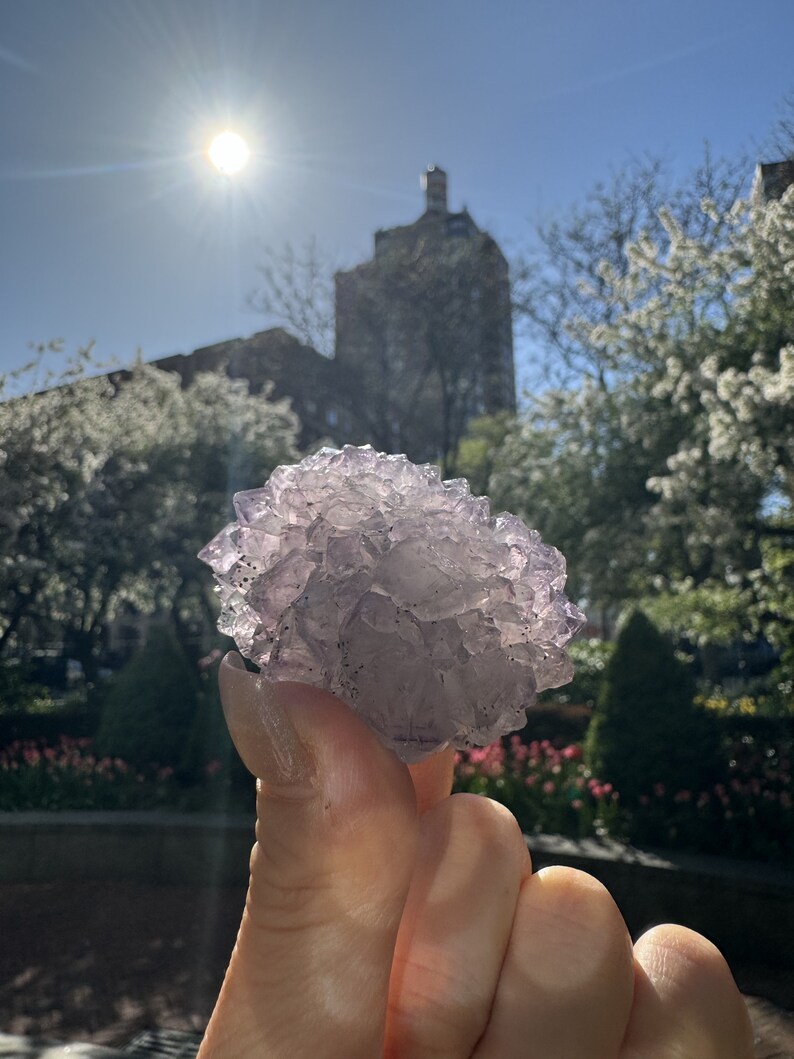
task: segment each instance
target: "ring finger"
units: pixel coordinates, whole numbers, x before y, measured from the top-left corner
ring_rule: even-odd
[[[486,1033],[473,1055],[478,1059],[616,1059],[632,1005],[633,965],[630,938],[616,905],[604,887],[589,875],[569,868],[550,867],[525,880],[518,901],[512,933]]]

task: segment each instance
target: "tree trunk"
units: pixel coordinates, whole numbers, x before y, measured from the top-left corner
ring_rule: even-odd
[[[25,611],[29,602],[33,594],[23,596],[18,596],[6,626],[0,635],[0,658],[4,653],[6,648],[11,638],[15,632],[21,620],[25,616]]]
[[[98,661],[96,648],[98,640],[97,629],[94,627],[88,630],[82,629],[72,631],[66,642],[66,653],[80,662],[87,686],[95,686],[98,680]]]

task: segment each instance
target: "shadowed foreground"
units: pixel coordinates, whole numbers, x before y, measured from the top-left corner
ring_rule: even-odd
[[[0,885],[0,1031],[121,1046],[142,1030],[164,1028],[201,1032],[210,1015],[234,941],[245,896],[244,887],[204,888],[92,882],[14,884]],[[794,1007],[794,984],[767,968],[735,967],[736,977],[748,1000],[756,1031],[758,1059],[794,1059],[794,1015],[775,1006]]]
[[[121,1045],[141,1030],[157,1027],[203,1031],[213,1006],[235,938],[245,897],[244,887],[202,888],[90,882],[13,884],[0,887],[0,1028],[8,1032]]]

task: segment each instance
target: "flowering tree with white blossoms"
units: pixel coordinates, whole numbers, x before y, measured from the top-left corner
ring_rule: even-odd
[[[591,381],[546,392],[533,402],[529,416],[506,442],[492,486],[501,500],[518,499],[519,509],[568,554],[579,588],[596,604],[641,597],[667,626],[700,642],[729,641],[738,635],[762,631],[782,645],[792,642],[794,592],[785,589],[785,572],[792,572],[794,457],[794,189],[780,201],[754,205],[703,200],[700,226],[673,208],[659,210],[659,229],[626,243],[623,268],[603,260],[597,269],[599,284],[584,276],[580,280],[586,312],[571,311],[564,320],[565,332],[603,368]]]
[[[631,267],[622,281],[638,304],[610,327],[600,329],[599,341],[636,358],[640,368],[636,382],[674,415],[679,425],[663,471],[649,477],[648,490],[657,497],[647,516],[667,560],[663,568],[657,564],[655,588],[682,598],[681,616],[692,612],[691,590],[699,589],[703,609],[709,589],[713,593],[715,614],[735,613],[738,631],[764,631],[785,643],[790,639],[794,612],[780,608],[779,567],[794,544],[792,505],[794,498],[794,188],[781,201],[749,206],[738,203],[728,212],[718,212],[708,200],[703,206],[723,235],[717,248],[682,233],[669,213],[662,217],[670,242],[665,251],[647,240],[630,248]],[[679,630],[701,638],[691,622],[682,622]]]
[[[207,597],[208,585],[196,553],[227,512],[232,490],[264,480],[277,463],[295,459],[296,420],[286,405],[248,394],[247,383],[220,374],[202,375],[184,389],[178,376],[140,363],[128,371],[87,377],[97,367],[85,350],[63,375],[38,379],[32,374],[16,382],[28,383],[28,392],[0,404],[0,657],[58,643],[82,663],[89,680],[96,672],[98,647],[109,622],[123,612],[169,614],[180,627],[201,619],[202,610],[211,628],[216,617]]]

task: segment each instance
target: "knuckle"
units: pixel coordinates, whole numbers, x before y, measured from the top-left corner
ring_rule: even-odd
[[[512,813],[502,804],[483,796],[465,793],[451,795],[446,801],[452,825],[468,836],[470,841],[476,843],[481,856],[492,858],[495,863],[507,863],[519,865],[528,858],[527,846],[517,821]]]
[[[629,989],[633,980],[633,958],[631,938],[622,915],[610,893],[604,885],[586,872],[565,866],[553,866],[541,870],[530,883],[539,881],[543,890],[542,901],[547,920],[555,924],[552,931],[560,941],[562,950],[567,948],[588,954],[587,961],[595,968],[607,968],[616,984],[620,983],[624,989]]]
[[[661,924],[651,928],[642,935],[635,947],[639,952],[646,952],[650,949],[654,954],[656,963],[670,974],[680,978],[690,978],[701,983],[707,977],[710,990],[721,989],[739,996],[732,974],[723,955],[711,941],[689,928],[675,924]]]
[[[569,919],[579,922],[586,929],[601,932],[606,929],[626,932],[622,916],[611,894],[602,883],[584,871],[566,866],[550,866],[537,873],[537,878],[542,879],[559,911]]]
[[[453,813],[465,815],[467,822],[481,830],[485,834],[492,835],[495,841],[513,842],[521,839],[520,828],[513,814],[502,804],[484,796],[465,793],[460,793],[451,796],[449,800]]]
[[[698,1038],[697,1054],[722,1059],[735,1056],[744,1059],[752,1054],[752,1030],[747,1009],[724,956],[708,939],[688,928],[672,924],[661,924],[645,932],[634,947],[638,961],[650,978],[663,1009],[670,1014],[669,1022],[682,1039]],[[695,1054],[694,1045],[686,1054]]]

